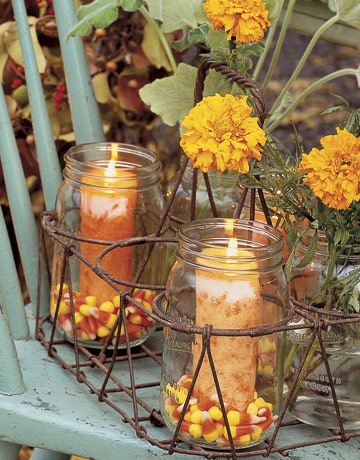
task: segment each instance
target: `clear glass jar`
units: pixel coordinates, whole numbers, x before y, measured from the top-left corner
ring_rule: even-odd
[[[208,175],[215,204],[217,209],[218,217],[227,218],[232,217],[239,195],[240,190],[238,181],[239,173],[232,171],[225,171],[222,175],[215,171],[209,171]],[[192,188],[193,168],[192,163],[190,160],[185,170],[182,181],[176,193],[171,210],[171,214],[177,219],[186,222],[190,220],[190,212]],[[199,169],[198,173],[196,199],[195,219],[201,219],[213,217],[207,190],[202,172]],[[168,198],[171,196],[174,184],[178,178],[178,172],[169,183],[166,194]],[[175,221],[172,225],[178,228],[182,225]]]
[[[230,219],[206,219],[187,223],[180,228],[175,263],[168,278],[165,305],[165,314],[168,319],[187,325],[204,326],[210,324],[217,329],[241,329],[274,324],[283,319],[287,312],[288,292],[283,270],[283,239],[280,232],[262,223]],[[283,377],[283,346],[286,340],[282,332],[259,337],[223,336],[213,335],[210,342],[211,350],[234,443],[237,448],[252,446],[260,442],[271,433],[281,405]],[[161,383],[162,411],[167,426],[174,433],[199,360],[202,344],[202,334],[180,332],[169,327],[164,327],[163,360]],[[192,393],[179,433],[180,438],[194,445],[218,449],[229,449],[230,443],[208,359],[206,354]]]
[[[239,196],[240,191],[238,179],[239,173],[232,171],[226,171],[221,175],[216,171],[208,171],[208,176],[217,212],[219,218],[232,218]],[[191,197],[192,193],[193,166],[190,160],[184,172],[182,180],[177,191],[170,211],[171,217],[171,229],[168,236],[174,236],[182,224],[190,220]],[[197,180],[195,219],[213,218],[213,213],[211,207],[207,190],[204,179],[203,173],[199,169]],[[175,261],[175,254],[176,244],[168,243],[166,247],[165,261],[163,265],[163,271],[162,278],[165,283],[170,270]],[[166,198],[169,199],[173,192],[173,188],[179,176],[179,171],[169,182],[166,192]]]
[[[322,332],[322,336],[344,425],[345,429],[360,429],[360,389],[359,385],[360,375],[360,341],[359,337],[360,323],[345,324],[329,326],[327,330]],[[313,345],[301,373],[300,379],[290,405],[290,412],[298,419],[308,424],[331,429],[339,428],[327,372],[317,339]],[[299,300],[318,308],[318,312],[313,313],[313,317],[324,318],[330,320],[335,318],[326,315],[326,311],[338,311],[334,305],[325,304],[325,299],[321,289],[323,283],[327,275],[329,262],[326,238],[320,231],[317,246],[312,262],[302,268],[295,268],[292,273],[291,286],[291,293],[295,299]],[[312,331],[307,328],[287,332],[289,354],[285,367],[287,374],[287,382],[290,387],[301,360],[309,343]],[[360,267],[360,256],[352,253],[350,246],[342,248],[337,258],[333,274],[335,278],[346,276],[353,270]],[[303,244],[300,250],[300,259],[304,256],[313,233],[312,229],[303,237]],[[354,288],[353,292],[349,294],[351,302],[359,303],[360,295],[360,278],[358,283]],[[341,291],[340,285],[332,297],[335,301]],[[306,320],[299,317],[295,324],[306,324]]]
[[[58,193],[56,203],[57,218],[56,227],[81,237],[112,242],[129,238],[153,234],[156,230],[163,207],[163,201],[159,183],[160,163],[155,154],[143,148],[126,144],[110,143],[95,143],[75,146],[68,151],[65,157],[64,182]],[[119,312],[119,293],[93,272],[93,270],[78,258],[73,256],[70,260],[70,271],[74,300],[76,331],[79,342],[88,347],[100,347],[108,337]],[[113,249],[102,258],[101,265],[109,274],[125,282],[131,282],[149,247],[145,244]],[[137,345],[145,340],[155,328],[153,320],[132,304],[126,307],[127,319],[127,327],[132,345]],[[68,284],[69,273],[67,273],[57,318],[57,323],[71,342],[74,334],[72,323]],[[51,301],[51,311],[54,316],[59,293],[64,246],[56,242],[54,250]],[[153,251],[139,282],[150,285],[159,284],[160,262],[161,258],[156,247]],[[100,244],[78,241],[64,238],[65,243],[71,242],[84,258],[95,265],[99,253],[107,247]],[[148,289],[134,289],[133,297],[150,310],[155,293]],[[123,325],[120,340],[120,346],[125,346],[125,331]],[[122,290],[130,290],[126,285],[119,285]]]

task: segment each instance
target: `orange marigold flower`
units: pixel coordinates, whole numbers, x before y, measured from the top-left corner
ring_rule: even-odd
[[[262,150],[261,146],[265,146],[266,138],[265,132],[258,125],[258,118],[251,117],[252,109],[247,103],[247,96],[235,97],[229,93],[224,96],[217,95],[206,97],[194,107],[184,119],[182,125],[186,129],[181,135],[181,145],[185,153],[193,162],[194,167],[199,168],[204,172],[211,170],[217,170],[221,173],[225,170],[235,170],[246,174],[249,170],[248,161],[252,158],[260,160]]]
[[[334,209],[347,209],[353,201],[358,201],[360,198],[360,138],[357,138],[345,129],[337,128],[337,134],[324,137],[321,140],[322,149],[313,148],[309,154],[304,154],[301,162],[299,166],[299,170],[307,172],[307,176],[303,179],[305,183],[309,184],[315,195],[320,198],[323,203]]]
[[[206,13],[215,31],[224,30],[228,32],[228,40],[235,35],[235,43],[240,42],[244,44],[250,42],[256,42],[262,38],[267,26],[271,24],[268,20],[268,13],[262,0],[206,0],[204,7]]]

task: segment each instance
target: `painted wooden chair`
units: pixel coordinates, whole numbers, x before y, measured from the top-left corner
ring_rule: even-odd
[[[16,460],[20,449],[23,444],[36,447],[31,460],[67,460],[73,454],[98,460],[116,460],[134,458],[141,460],[167,457],[167,452],[137,437],[134,429],[122,421],[122,415],[101,402],[57,363],[49,357],[44,347],[34,339],[34,316],[38,287],[37,269],[38,263],[39,240],[28,192],[2,88],[0,84],[0,154],[13,221],[31,299],[31,304],[24,308],[20,286],[3,216],[0,212],[0,456],[0,460]],[[74,0],[53,0],[58,23],[58,28],[71,103],[73,122],[77,143],[102,141],[104,137],[98,109],[94,96],[80,36],[65,43],[65,36],[75,21]],[[24,0],[13,0],[13,7],[19,31],[32,112],[42,183],[47,209],[53,209],[57,191],[62,181],[61,174],[31,40]],[[359,441],[355,439],[345,444],[317,445],[310,449],[297,451],[298,456],[290,458],[358,459]],[[49,289],[46,276],[42,276],[40,310],[44,315],[48,310]],[[146,362],[140,371],[159,380],[159,367]],[[317,430],[303,425],[297,432],[299,439],[304,439]],[[175,460],[198,458],[206,452],[193,451],[195,455],[172,454]],[[158,407],[157,396],[153,389],[144,387],[144,391],[153,402],[154,407]],[[293,442],[295,428],[289,428],[288,435],[283,436],[282,440],[289,443]],[[94,370],[93,378],[100,387],[104,375]],[[123,410],[131,410],[131,403],[124,400]],[[281,455],[275,452],[270,458],[280,459]],[[318,437],[328,435],[318,431]],[[159,428],[153,427],[154,437]],[[69,357],[72,352],[70,344],[68,350]]]
[[[39,240],[28,192],[6,104],[3,89],[0,84],[0,143],[1,161],[21,258],[32,303],[24,309],[20,286],[2,211],[0,216],[0,460],[16,460],[22,444],[34,446],[33,460],[65,460],[70,458],[71,454],[103,460],[135,457],[143,459],[160,455],[147,442],[139,440],[131,427],[123,424],[121,416],[101,403],[56,363],[50,359],[41,344],[34,339],[34,314],[37,296],[37,273]],[[62,18],[57,22],[72,110],[73,124],[77,143],[93,142],[105,140],[97,104],[95,100],[81,38],[72,39],[65,43],[65,36],[76,20],[73,0],[54,0],[55,15]],[[47,209],[53,209],[57,191],[62,181],[60,169],[30,35],[24,0],[13,0],[13,7],[19,32],[29,94],[42,182]],[[49,288],[46,277],[42,276],[40,309],[43,315],[48,311]],[[102,377],[98,375],[100,387]]]

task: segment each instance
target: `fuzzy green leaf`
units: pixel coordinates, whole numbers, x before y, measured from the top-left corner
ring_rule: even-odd
[[[118,19],[118,7],[122,5],[122,0],[96,0],[88,5],[82,5],[79,9],[77,15],[77,24],[68,32],[67,37],[78,35],[89,35],[92,30],[92,26],[103,29]]]
[[[195,12],[194,16],[197,21],[199,24],[206,23],[210,23],[209,19],[204,10],[204,4],[200,4],[200,5],[196,11]]]
[[[265,3],[266,8],[269,12],[268,18],[271,23],[276,20],[279,16],[283,6],[284,0],[266,0]]]
[[[238,85],[231,80],[224,77],[221,73],[217,72],[213,69],[210,69],[205,80],[204,89],[203,93],[205,98],[207,96],[212,96],[217,93],[223,96],[230,93],[237,96],[239,92]]]
[[[346,108],[343,106],[334,106],[336,107],[332,107],[327,109],[323,111],[320,115],[323,115],[331,113],[338,110],[343,110]]]
[[[183,30],[183,38],[179,40],[174,41],[170,43],[171,48],[175,49],[176,51],[181,52],[187,49],[191,46],[191,42],[190,42],[188,37],[190,29],[191,28],[186,28],[184,29]]]
[[[195,43],[198,42],[205,42],[207,37],[207,34],[209,30],[209,25],[207,24],[201,24],[200,26],[191,30],[188,37],[190,41]]]
[[[195,81],[197,72],[196,68],[186,64],[180,63],[176,72],[173,76],[158,79],[142,88],[139,93],[143,101],[150,106],[153,112],[161,116],[164,122],[173,127],[177,122],[181,122],[193,106],[193,94]]]
[[[311,239],[307,248],[307,250],[303,258],[299,264],[298,263],[297,268],[301,268],[304,267],[311,262],[314,256],[317,245],[318,237],[318,232],[316,231],[315,230],[314,234]]]
[[[203,0],[146,0],[149,12],[152,17],[162,22],[161,30],[165,33],[169,33],[183,28],[188,26],[191,28],[195,28],[198,24],[195,18],[195,14]]]
[[[143,0],[122,0],[122,8],[126,11],[134,11],[140,8],[143,4]]]
[[[216,31],[212,29],[208,31],[208,40],[207,40],[209,48],[228,48],[229,44],[229,42],[227,39],[227,33],[223,31]]]
[[[339,15],[339,19],[359,29],[360,29],[360,5],[359,0],[332,0],[332,3],[336,6],[336,10]]]

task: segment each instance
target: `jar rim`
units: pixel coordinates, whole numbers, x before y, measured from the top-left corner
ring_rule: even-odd
[[[156,154],[148,149],[130,144],[114,142],[96,142],[81,144],[71,147],[65,154],[66,167],[71,169],[74,173],[76,171],[81,171],[82,175],[94,178],[104,178],[104,169],[106,169],[111,158],[114,150],[119,154],[127,154],[128,160],[120,159],[115,160],[115,167],[119,167],[128,174],[123,174],[120,180],[133,180],[135,175],[145,177],[159,172],[161,168],[161,163]],[[88,161],[83,160],[84,154],[88,154]]]
[[[284,241],[282,233],[277,229],[267,224],[261,222],[241,219],[217,218],[209,218],[189,222],[181,226],[178,233],[179,246],[186,246],[186,251],[194,256],[206,259],[214,259],[220,263],[224,263],[230,260],[234,264],[239,263],[244,264],[265,259],[282,256],[284,245]],[[219,229],[223,228],[225,233],[231,223],[234,236],[240,231],[249,231],[257,233],[268,239],[269,243],[265,244],[259,241],[245,247],[240,245],[237,249],[241,249],[241,256],[233,255],[228,256],[225,251],[228,248],[222,244],[218,244],[201,239],[201,231],[214,229]],[[208,248],[220,248],[224,250],[224,253],[219,255],[208,254],[204,254],[204,250]],[[224,233],[223,239],[227,241],[233,237]]]

